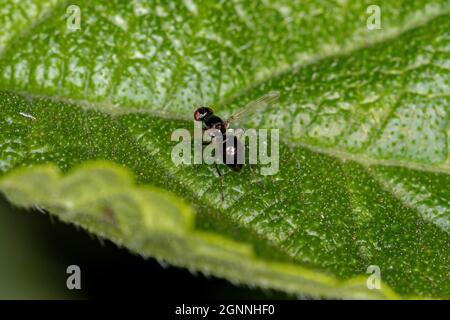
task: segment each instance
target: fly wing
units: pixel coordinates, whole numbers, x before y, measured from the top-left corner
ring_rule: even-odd
[[[226,126],[227,126],[231,123],[253,112],[258,109],[269,106],[277,101],[279,97],[279,92],[275,91],[272,91],[261,97],[249,103],[241,109],[228,118],[225,122]]]

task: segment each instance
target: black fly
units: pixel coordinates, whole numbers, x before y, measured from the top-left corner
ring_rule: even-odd
[[[194,120],[202,122],[203,129],[206,130],[211,138],[211,143],[221,143],[221,147],[218,148],[220,155],[218,155],[229,168],[236,172],[241,171],[243,166],[244,146],[235,134],[227,133],[227,130],[231,123],[256,110],[262,107],[267,106],[275,102],[279,96],[279,92],[269,92],[269,93],[251,102],[230,117],[224,122],[220,117],[216,116],[211,108],[202,106],[197,109],[194,114]],[[224,201],[223,186],[223,176],[215,162],[216,170],[221,179],[222,186],[221,195],[222,201]]]

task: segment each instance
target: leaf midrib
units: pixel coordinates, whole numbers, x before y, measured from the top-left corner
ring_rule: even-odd
[[[363,153],[352,153],[344,149],[317,146],[301,140],[291,141],[282,137],[280,141],[290,147],[302,147],[308,150],[333,157],[343,162],[350,161],[356,162],[366,168],[370,166],[377,166],[399,167],[419,171],[431,173],[450,174],[450,164],[446,161],[435,164],[429,164],[417,162],[395,159],[369,157]],[[149,109],[129,107],[121,108],[114,107],[114,104],[107,104],[92,102],[88,100],[70,99],[60,96],[49,96],[13,90],[2,90],[20,95],[26,99],[46,99],[50,101],[55,102],[76,105],[85,110],[95,110],[114,117],[129,114],[143,114],[163,120],[188,121],[193,121],[190,117],[179,116],[172,113],[158,112]]]

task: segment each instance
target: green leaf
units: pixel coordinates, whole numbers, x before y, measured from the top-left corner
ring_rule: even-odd
[[[39,203],[65,221],[77,224],[100,236],[109,238],[119,245],[125,245],[130,249],[143,255],[150,255],[173,264],[229,278],[239,282],[248,282],[248,276],[252,279],[251,283],[295,293],[305,291],[313,295],[342,296],[356,298],[396,298],[397,296],[387,287],[379,292],[367,292],[365,277],[354,278],[350,281],[338,281],[331,277],[291,264],[266,261],[256,256],[251,247],[212,233],[193,229],[194,215],[192,209],[176,197],[154,188],[135,186],[130,174],[122,168],[105,163],[93,162],[82,166],[63,177],[55,166],[41,166],[30,169],[21,170],[2,179],[0,185],[7,197],[15,204],[26,207]]]
[[[5,175],[0,181],[0,188],[15,205],[41,205],[58,216],[141,254],[238,282],[314,296],[380,298],[417,297],[449,298],[449,216],[450,172],[448,152],[449,111],[449,1],[382,1],[382,30],[368,31],[366,25],[368,2],[324,4],[297,1],[261,2],[178,2],[146,4],[111,1],[101,3],[80,2],[81,30],[67,29],[66,3],[40,4],[30,12],[7,5],[2,21],[8,22],[0,38],[0,128],[0,169]],[[172,163],[170,133],[177,128],[190,128],[194,104],[217,104],[216,110],[225,116],[245,103],[273,89],[281,93],[279,104],[250,118],[244,127],[281,128],[280,171],[274,176],[252,176],[248,170],[241,173],[225,172],[225,203],[220,200],[219,181],[210,166],[176,166]],[[366,289],[367,268],[371,265],[379,265],[383,282],[381,290]]]

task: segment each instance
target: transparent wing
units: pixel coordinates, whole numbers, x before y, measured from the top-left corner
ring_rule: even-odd
[[[225,122],[227,126],[231,123],[234,122],[239,119],[253,112],[258,109],[269,106],[277,101],[279,97],[279,92],[273,91],[249,103],[241,109],[228,118]]]

